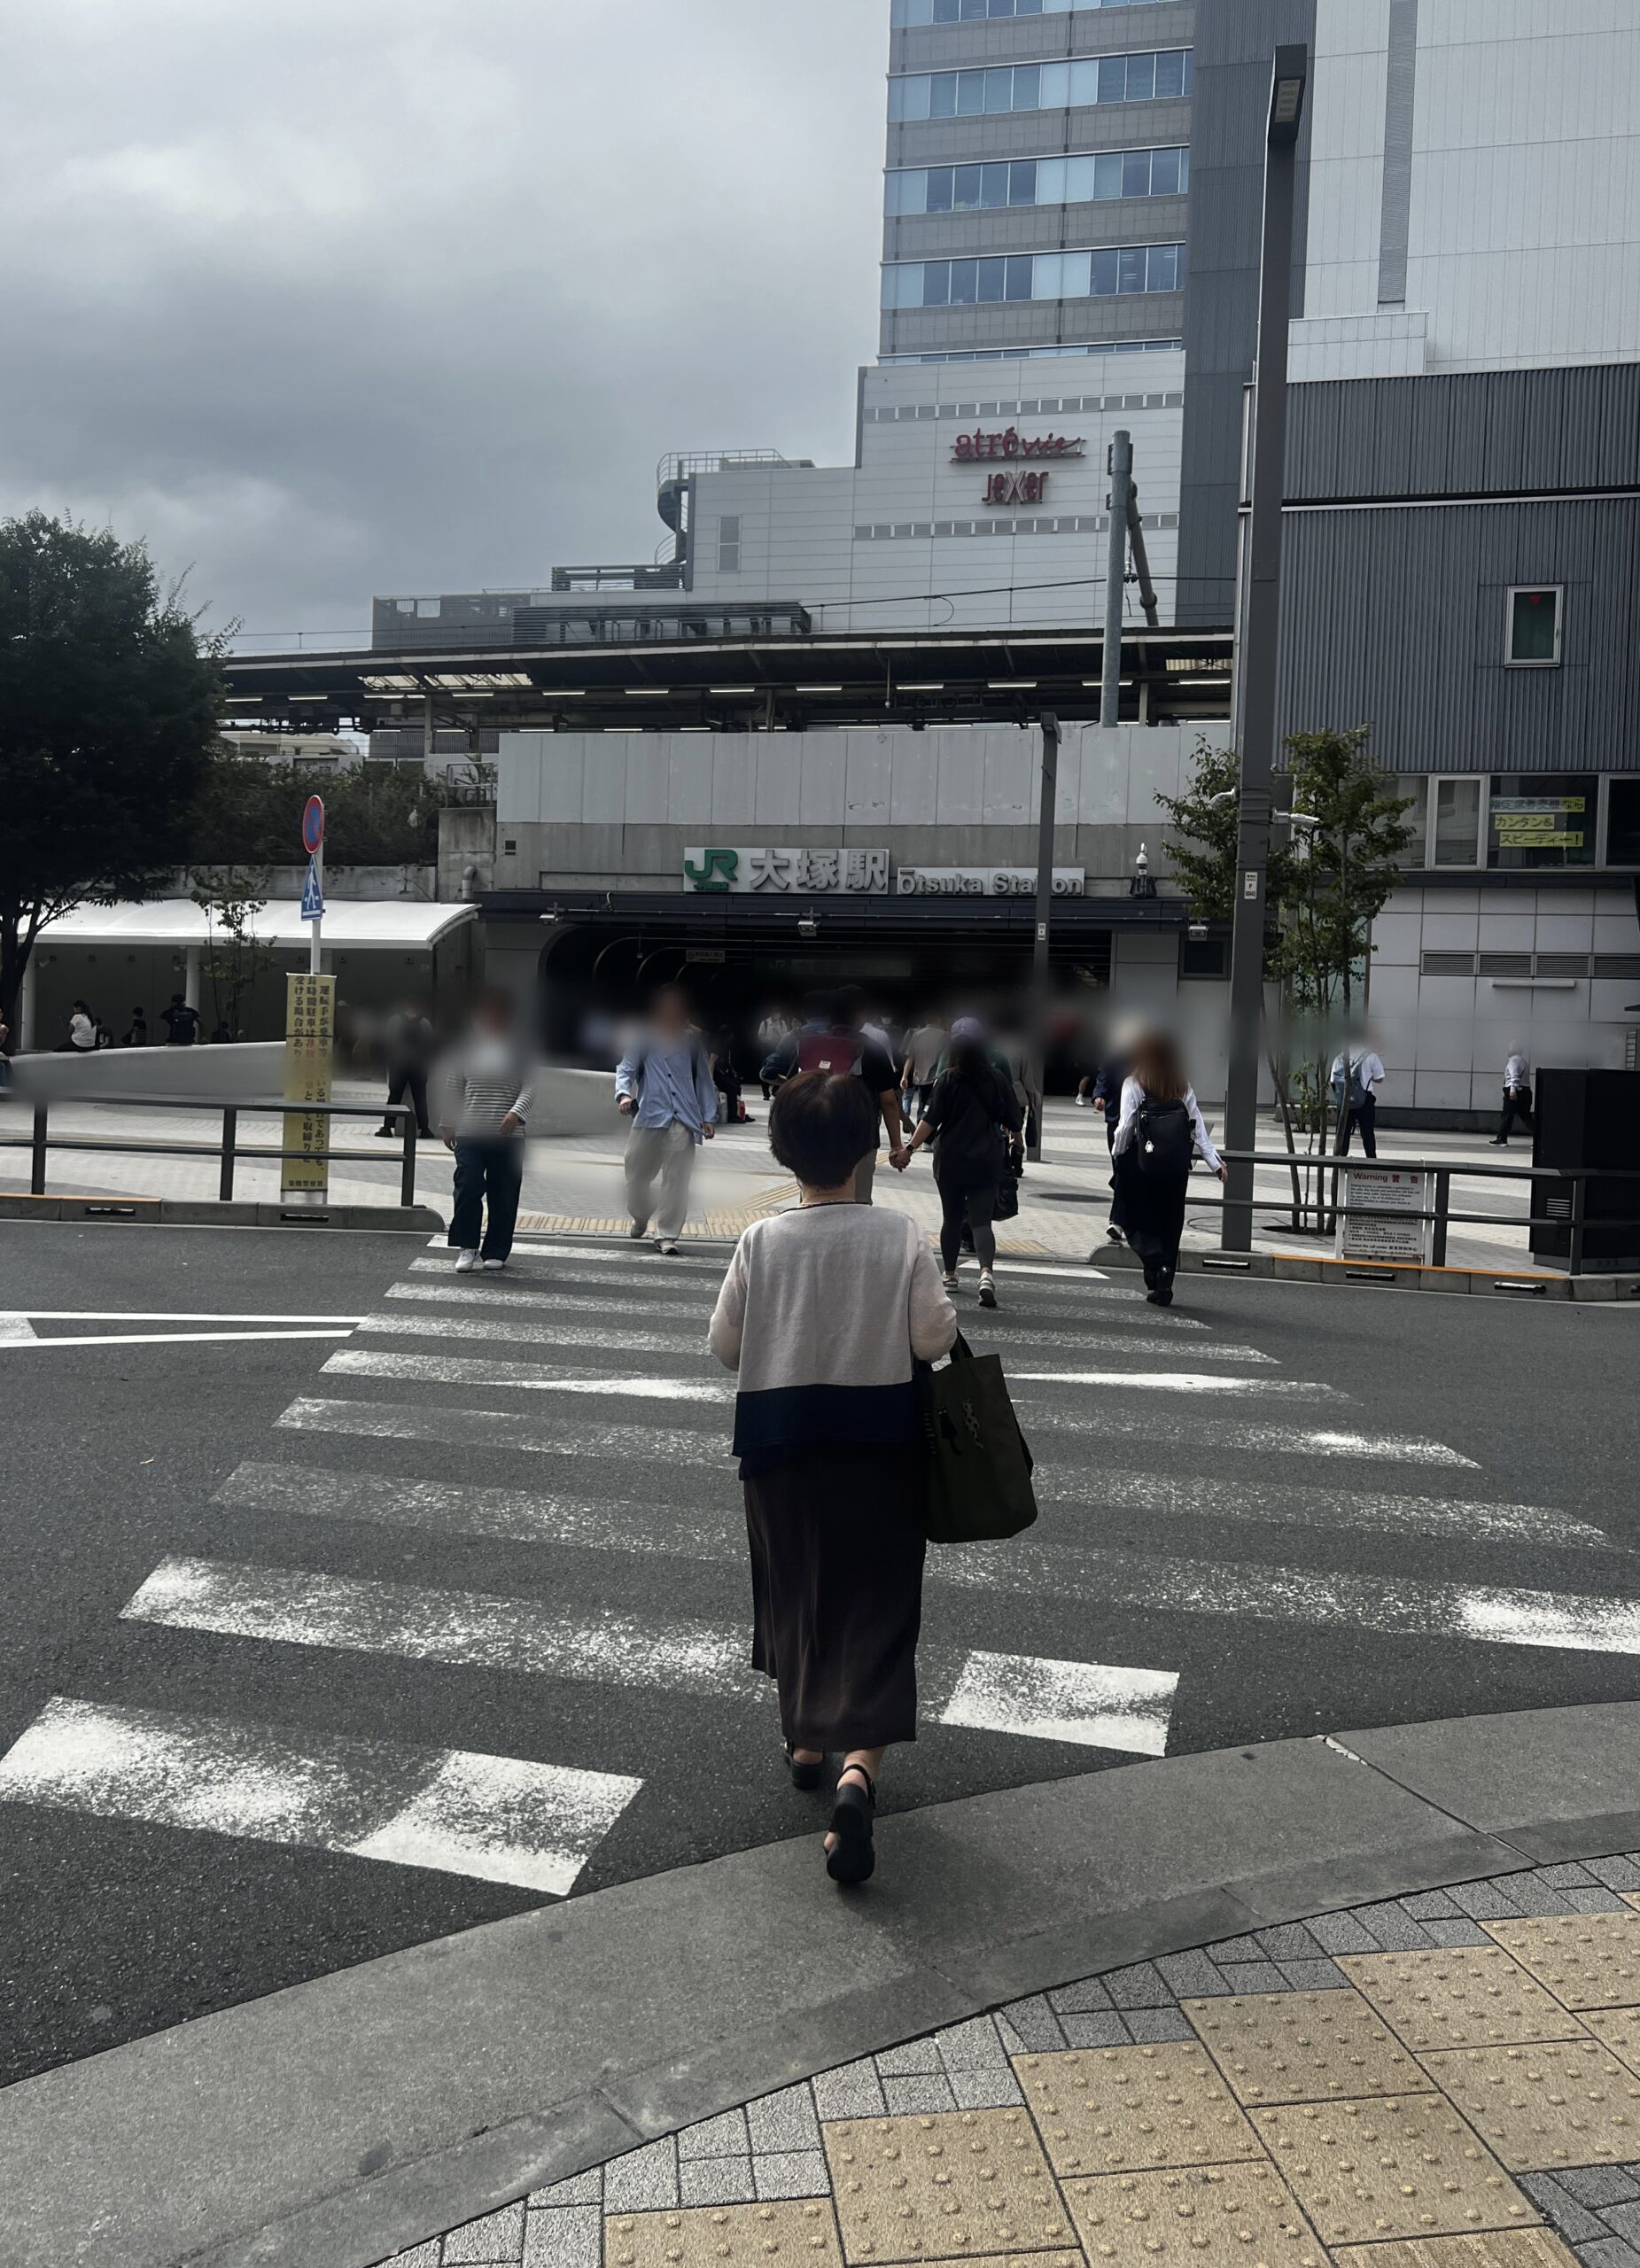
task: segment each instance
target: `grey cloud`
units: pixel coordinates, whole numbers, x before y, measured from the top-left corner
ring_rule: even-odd
[[[7,322],[0,338],[0,509],[41,503],[149,535],[166,569],[192,565],[191,594],[255,631],[362,628],[370,594],[531,581],[561,560],[649,556],[661,538],[649,475],[668,449],[770,445],[836,462],[851,449],[854,366],[874,352],[887,0],[20,0],[0,104],[0,189],[10,220],[0,258]]]

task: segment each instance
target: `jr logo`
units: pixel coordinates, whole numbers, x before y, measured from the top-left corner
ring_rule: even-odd
[[[694,890],[704,892],[729,892],[738,875],[738,850],[728,847],[705,848],[701,865],[686,859],[684,868],[686,879]]]

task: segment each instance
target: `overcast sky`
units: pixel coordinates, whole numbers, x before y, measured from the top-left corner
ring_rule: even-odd
[[[888,0],[10,0],[0,90],[0,512],[37,504],[142,535],[216,625],[237,616],[249,633],[363,630],[370,595],[544,583],[554,563],[649,558],[665,532],[653,510],[654,461],[670,450],[766,446],[832,462],[851,455],[855,368],[874,353]]]

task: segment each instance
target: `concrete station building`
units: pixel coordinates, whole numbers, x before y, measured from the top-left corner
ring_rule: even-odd
[[[1013,875],[1035,863],[1037,711],[1072,683],[1055,846],[1056,944],[1068,981],[1110,985],[1121,1002],[1218,1005],[1224,940],[1188,935],[1186,908],[1167,882],[1158,798],[1185,778],[1196,737],[1230,734],[1244,428],[1255,346],[1260,199],[1271,55],[1277,44],[1308,42],[1287,464],[1280,719],[1284,732],[1369,722],[1380,765],[1405,784],[1416,821],[1405,882],[1378,925],[1370,1008],[1391,1077],[1385,1107],[1435,1122],[1494,1109],[1504,1050],[1516,1041],[1541,1063],[1633,1061],[1640,1021],[1640,0],[891,0],[880,358],[859,379],[855,462],[838,468],[764,450],[682,456],[663,464],[664,556],[638,565],[570,566],[537,589],[377,601],[366,723],[408,738],[462,717],[497,734],[494,856],[480,859],[489,963],[566,982],[636,981],[693,964],[766,982],[839,972],[961,983],[1029,953],[1029,908]],[[1083,723],[1097,695],[1065,673],[1086,635],[1087,680],[1097,680],[1108,534],[1106,446],[1130,431],[1159,625],[1130,585],[1121,725]],[[942,717],[942,674],[966,637],[986,641],[994,710]],[[771,640],[812,641],[797,669],[760,683],[756,658],[678,692],[691,647],[768,656]],[[875,673],[885,722],[826,708],[843,680]],[[618,661],[618,699],[587,673],[578,707],[574,657]],[[1144,844],[1158,896],[1135,892]]]

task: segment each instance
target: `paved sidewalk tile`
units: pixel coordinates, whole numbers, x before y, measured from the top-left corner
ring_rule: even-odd
[[[1583,2036],[1583,2025],[1497,1946],[1490,1947],[1371,1956],[1342,1956],[1339,1966],[1411,2050],[1527,2043]]]
[[[1071,2236],[1060,2198],[1030,2122],[1022,2110],[1003,2110],[828,2124],[823,2130],[845,2257],[852,2268],[869,2268],[869,2264],[963,2256],[971,2258],[1066,2245]]]
[[[602,2248],[602,2214],[598,2205],[532,2210],[526,2218],[523,2268],[600,2268]]]
[[[1355,1992],[1327,1992],[1188,2002],[1185,2011],[1224,2072],[1232,2089],[1243,2102],[1311,2101],[1403,2093],[1430,2084],[1369,2003]]]
[[[1289,2188],[1263,2159],[1252,2164],[1071,2180],[1065,2186],[1070,2211],[1088,2258],[1113,2261],[1115,2268],[1216,2268],[1255,2261],[1263,2268],[1325,2268],[1325,2255]]]
[[[1053,2168],[1058,2174],[1099,2174],[1250,2158],[1258,2155],[1257,2137],[1207,2054],[1196,2044],[1024,2056],[1016,2060],[1016,2072]]]
[[[1328,2245],[1504,2227],[1536,2219],[1535,2209],[1447,2102],[1432,2093],[1327,2105],[1291,2105],[1253,2112],[1255,2128]]]
[[[1574,2256],[1556,2237],[1544,2229],[1530,2228],[1469,2235],[1457,2235],[1376,2243],[1367,2247],[1334,2249],[1338,2268],[1574,2268]]]
[[[806,2084],[785,2089],[749,2104],[745,2116],[753,2153],[816,2150],[820,2148],[820,2133],[812,2091]]]
[[[715,2156],[680,2161],[679,2171],[680,2196],[682,2206],[694,2207],[749,2203],[757,2196],[750,2156],[740,2157]]]
[[[445,2240],[444,2268],[514,2268],[522,2259],[525,2237],[525,2206],[521,2201],[470,2223],[450,2233]]]
[[[1597,2041],[1582,2040],[1521,2047],[1464,2049],[1426,2055],[1424,2066],[1504,2163],[1514,2169],[1538,2171],[1628,2159],[1640,2147],[1640,2079]]]
[[[1640,1914],[1631,1910],[1619,1915],[1570,1915],[1561,1918],[1495,1922],[1488,1932],[1568,2008],[1600,2008],[1640,2004]]]
[[[793,2202],[618,2217],[608,2221],[605,2233],[606,2268],[722,2268],[726,2262],[745,2268],[843,2268],[831,2211],[819,2204]]]

